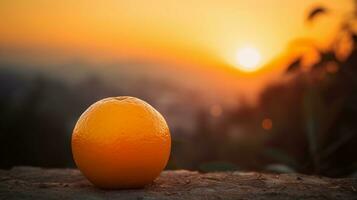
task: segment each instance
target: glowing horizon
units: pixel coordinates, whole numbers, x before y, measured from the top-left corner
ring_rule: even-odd
[[[83,1],[66,0],[60,1],[33,0],[23,1],[15,1],[5,0],[0,2],[0,16],[2,20],[0,28],[0,39],[1,53],[0,58],[13,58],[20,60],[18,54],[23,52],[32,61],[39,59],[82,57],[89,60],[112,60],[162,63],[154,66],[162,67],[154,73],[166,70],[168,74],[177,76],[178,71],[186,76],[189,72],[194,77],[200,77],[206,85],[200,87],[205,88],[214,87],[229,94],[237,90],[241,93],[253,95],[269,81],[278,77],[283,69],[275,60],[284,50],[292,40],[302,37],[314,39],[320,46],[326,46],[333,38],[343,13],[353,9],[352,1],[338,2],[327,0],[322,3],[327,6],[335,8],[339,12],[333,13],[333,17],[319,17],[319,23],[307,27],[304,20],[309,9],[320,2],[313,0],[305,1],[265,0],[251,1],[245,0],[212,2],[203,0],[191,1],[156,0],[150,2],[138,0],[123,1],[105,0],[99,3],[93,0]],[[246,73],[244,69],[237,67],[237,50],[247,45],[252,43],[260,55],[252,62],[260,61],[250,73]]]
[[[304,28],[304,15],[309,7],[313,6],[318,1],[299,2],[289,2],[281,0],[251,2],[242,0],[236,1],[217,2],[195,1],[163,1],[159,0],[149,3],[138,0],[122,1],[107,0],[99,4],[94,1],[76,1],[66,0],[59,2],[34,0],[20,2],[14,1],[1,1],[0,6],[0,15],[3,24],[0,28],[0,44],[49,48],[70,49],[81,51],[105,51],[121,57],[168,57],[194,59],[219,62],[229,64],[235,61],[236,48],[247,42],[252,41],[261,52],[263,59],[260,64],[266,63],[281,52],[293,38],[302,35],[318,36],[323,40],[328,40],[331,34],[319,35],[320,28],[316,28],[308,32]],[[331,0],[323,3],[327,5],[331,4],[344,10],[349,10],[350,2],[336,4]],[[336,24],[336,20],[330,20],[323,23]]]
[[[237,66],[236,67],[241,70],[248,72],[252,72],[256,71],[262,66],[260,62],[261,62],[261,55],[259,51],[259,50],[254,47],[250,46],[246,46],[248,47],[245,47],[238,49],[236,57],[237,62]]]

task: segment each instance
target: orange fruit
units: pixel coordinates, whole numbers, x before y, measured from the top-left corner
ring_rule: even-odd
[[[99,101],[90,106],[80,117],[75,126],[72,136],[72,151],[74,160],[78,168],[90,182],[99,187],[111,189],[130,188],[138,188],[150,183],[156,178],[165,167],[169,158],[171,145],[171,139],[168,126],[162,115],[147,103],[139,99],[132,97],[111,97]]]

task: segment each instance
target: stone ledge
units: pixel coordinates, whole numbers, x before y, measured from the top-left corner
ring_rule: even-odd
[[[16,167],[10,170],[0,170],[0,199],[130,199],[134,200],[155,199],[180,199],[184,200],[195,199],[222,199],[226,200],[233,199],[357,199],[357,178],[334,179],[296,174],[283,174],[279,175],[271,174],[265,174],[252,172],[246,173],[241,172],[201,173],[183,170],[171,171],[165,171],[156,179],[154,183],[142,189],[130,190],[114,190],[108,191],[95,188],[84,178],[78,170],[74,169],[46,169],[31,167]]]

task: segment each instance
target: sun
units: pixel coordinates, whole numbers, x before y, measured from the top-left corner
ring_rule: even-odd
[[[240,70],[248,72],[252,72],[258,70],[260,67],[261,57],[260,53],[256,48],[252,47],[246,47],[239,49],[236,54],[236,58],[237,66]]]

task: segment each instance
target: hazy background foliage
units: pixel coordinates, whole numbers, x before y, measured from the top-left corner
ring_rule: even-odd
[[[3,61],[0,64],[0,168],[9,168],[16,165],[28,165],[48,167],[74,167],[70,147],[70,139],[73,127],[80,114],[93,102],[108,96],[131,95],[146,100],[164,114],[168,120],[173,138],[172,153],[168,168],[173,169],[190,169],[203,171],[232,170],[257,170],[277,172],[298,172],[336,177],[353,175],[357,169],[357,52],[354,48],[345,56],[339,56],[342,37],[355,47],[357,43],[357,36],[354,31],[355,15],[346,17],[334,44],[328,51],[314,48],[319,57],[319,61],[310,66],[303,66],[304,55],[299,56],[292,62],[281,80],[270,84],[260,94],[257,104],[252,105],[237,97],[240,102],[239,106],[233,108],[220,105],[206,105],[205,99],[189,89],[185,89],[166,80],[145,78],[134,75],[119,74],[114,82],[108,82],[105,77],[92,73],[83,74],[69,71],[82,77],[76,81],[66,79],[32,68],[31,64],[15,64]],[[334,8],[326,8],[322,5],[312,8],[310,13],[306,18],[306,23],[319,23],[320,17],[334,17],[330,12]],[[73,63],[63,63],[59,68],[67,68],[73,65],[86,65],[86,63],[75,62]]]

